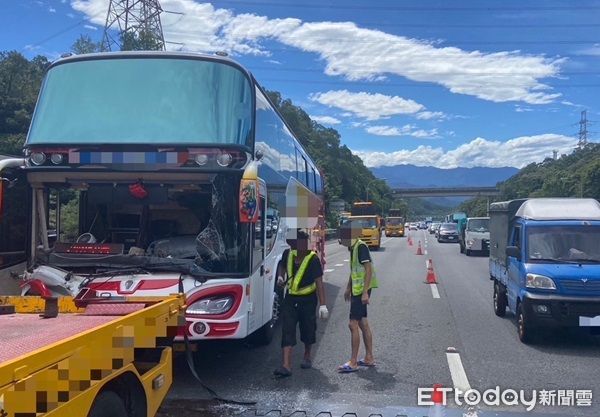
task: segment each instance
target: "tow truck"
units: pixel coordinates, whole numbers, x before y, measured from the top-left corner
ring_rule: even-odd
[[[175,295],[165,298],[108,298],[87,289],[78,297],[0,296],[0,333],[3,337],[0,352],[0,415],[4,417],[45,416],[130,417],[150,417],[155,415],[172,384],[172,351],[168,344],[175,334],[184,310],[183,296]]]

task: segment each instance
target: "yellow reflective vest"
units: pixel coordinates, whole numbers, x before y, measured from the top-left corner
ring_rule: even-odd
[[[360,245],[366,245],[361,239],[357,240],[352,249],[351,266],[352,295],[357,296],[363,294],[366,273],[365,270],[364,265],[359,262],[358,255],[358,249]],[[378,283],[374,266],[372,261],[371,266],[372,273],[370,285],[370,289],[378,287]]]
[[[317,254],[312,250],[303,260],[295,274],[293,272],[294,261],[297,256],[297,250],[291,250],[288,256],[287,263],[288,285],[288,295],[304,296],[312,294],[316,291],[316,282],[304,287],[300,287],[301,282],[308,267],[312,259]]]

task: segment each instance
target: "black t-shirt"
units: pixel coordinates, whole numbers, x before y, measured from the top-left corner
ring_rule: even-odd
[[[361,264],[363,264],[367,262],[371,262],[371,259],[370,252],[366,244],[360,244],[358,248],[358,259]],[[350,251],[351,257],[353,252],[353,247],[349,247],[348,250]]]
[[[314,283],[316,279],[323,276],[323,272],[321,264],[318,255],[314,254],[312,257],[302,279],[298,288],[302,288],[310,285]],[[295,275],[301,264],[301,263],[296,264],[296,262],[294,262],[292,269]],[[288,259],[286,254],[282,260],[287,272],[287,263]],[[288,277],[288,279],[292,280],[292,277]]]

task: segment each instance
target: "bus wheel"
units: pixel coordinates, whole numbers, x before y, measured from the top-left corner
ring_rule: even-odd
[[[91,409],[87,417],[128,417],[128,413],[123,401],[119,395],[112,391],[102,391],[95,399]]]
[[[270,344],[274,336],[275,330],[276,325],[279,319],[281,306],[281,302],[283,301],[283,290],[278,287],[276,282],[275,284],[273,297],[272,310],[272,316],[270,320],[259,329],[257,331],[252,339],[257,344],[262,345],[266,345]],[[280,269],[278,266],[278,271]]]

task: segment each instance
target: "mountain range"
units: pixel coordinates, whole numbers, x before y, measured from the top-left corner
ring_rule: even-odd
[[[493,186],[500,182],[509,178],[517,173],[519,169],[512,167],[488,168],[490,167],[458,168],[444,169],[428,166],[418,166],[407,164],[406,165],[386,166],[382,167],[370,168],[374,175],[379,178],[385,178],[389,186],[393,188],[450,187]]]

